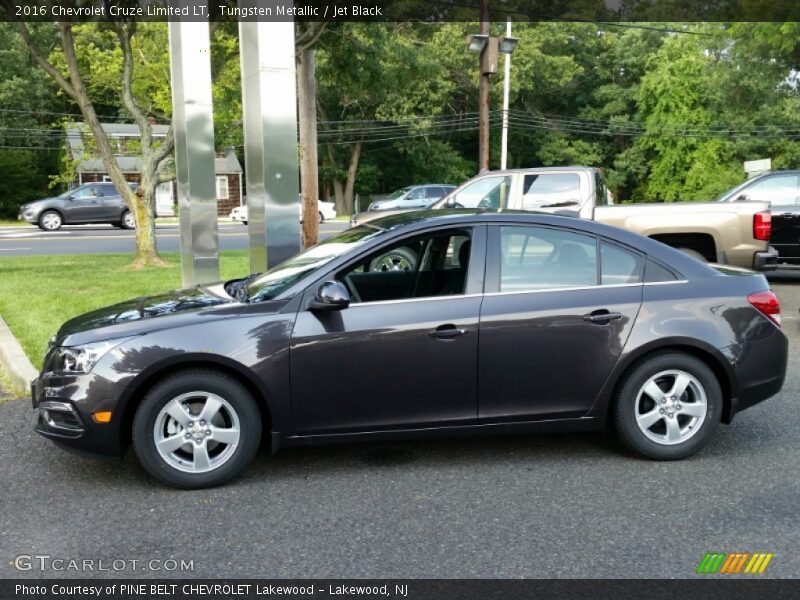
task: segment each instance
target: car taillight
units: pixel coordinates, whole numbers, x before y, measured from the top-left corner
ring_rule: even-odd
[[[750,304],[760,312],[775,323],[776,325],[780,326],[780,303],[778,297],[770,290],[766,290],[749,294],[747,299]]]
[[[769,241],[771,235],[772,221],[772,215],[768,212],[759,212],[754,215],[753,222],[753,237],[758,240]]]

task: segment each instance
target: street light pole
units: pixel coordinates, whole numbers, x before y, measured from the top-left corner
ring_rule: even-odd
[[[508,126],[509,97],[510,79],[510,74],[511,52],[505,53],[504,74],[503,101],[501,144],[501,162],[500,167],[504,171],[507,167]],[[511,39],[511,21],[509,17],[506,26],[506,37]]]

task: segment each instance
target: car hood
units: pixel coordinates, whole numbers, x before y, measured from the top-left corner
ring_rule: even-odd
[[[73,345],[114,338],[145,333],[168,327],[186,324],[194,320],[211,318],[219,318],[240,313],[243,306],[225,293],[223,283],[172,291],[161,294],[133,299],[91,311],[73,318],[64,323],[52,342],[57,345]]]
[[[52,197],[48,197],[39,199],[23,204],[19,209],[22,210],[35,207],[38,205],[58,200],[57,196]]]

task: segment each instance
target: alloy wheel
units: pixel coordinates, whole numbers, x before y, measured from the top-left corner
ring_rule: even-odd
[[[215,394],[201,391],[183,393],[167,402],[156,417],[154,428],[154,443],[159,456],[174,469],[189,473],[206,473],[219,468],[233,456],[240,439],[241,432],[239,418],[232,405],[223,398]]]
[[[649,378],[639,390],[634,406],[636,423],[643,434],[653,442],[663,445],[674,445],[683,443],[692,437],[700,430],[708,411],[708,403],[705,390],[698,379],[685,371],[675,369],[662,371]]]
[[[62,223],[62,219],[58,214],[53,212],[49,212],[42,216],[41,223],[43,227],[47,230],[53,231],[57,230],[61,227]]]
[[[131,229],[135,228],[135,219],[131,212],[126,212],[123,218],[123,224],[126,228]]]

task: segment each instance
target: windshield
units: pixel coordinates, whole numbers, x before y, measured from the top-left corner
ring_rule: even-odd
[[[257,301],[273,299],[306,276],[316,271],[332,260],[359,246],[375,236],[380,235],[384,231],[363,225],[345,231],[318,244],[274,267],[266,273],[259,275],[247,285],[247,296],[249,301]]]
[[[388,200],[400,198],[409,192],[411,188],[406,187],[395,191],[388,195],[385,199]]]

